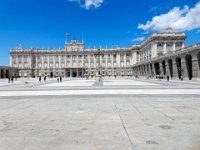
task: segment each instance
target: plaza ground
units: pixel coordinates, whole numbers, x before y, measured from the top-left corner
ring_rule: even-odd
[[[47,79],[47,82],[38,83],[38,79],[19,79],[10,84],[4,79],[0,80],[0,149],[3,150],[175,150],[200,150],[200,82],[179,81],[153,80],[137,80],[130,78],[124,79],[120,78],[116,79],[110,78],[104,80],[104,86],[93,86],[94,80],[76,79],[63,79],[63,82],[57,82],[56,79]]]

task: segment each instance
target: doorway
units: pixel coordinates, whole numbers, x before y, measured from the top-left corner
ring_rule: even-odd
[[[77,72],[72,72],[72,77],[77,77]]]
[[[50,77],[53,78],[53,72],[50,72]]]
[[[169,67],[169,72],[172,79],[173,77],[173,68],[172,59],[169,59],[168,63]]]
[[[179,57],[176,58],[176,62],[177,68],[178,78],[181,79],[182,73],[183,71],[181,65],[181,58]]]
[[[192,56],[188,54],[187,56],[186,54],[186,58],[185,56],[187,70],[189,80],[192,80],[192,76],[193,78],[192,73]]]

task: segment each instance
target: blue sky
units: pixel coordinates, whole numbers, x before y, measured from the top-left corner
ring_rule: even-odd
[[[14,48],[21,43],[26,48],[34,47],[45,48],[60,48],[64,47],[65,35],[68,31],[71,35],[70,39],[74,36],[81,41],[83,33],[86,47],[102,46],[103,47],[113,47],[117,46],[122,47],[129,47],[134,44],[139,43],[143,39],[149,36],[153,32],[162,31],[167,26],[171,26],[177,31],[186,32],[187,36],[187,46],[200,41],[200,18],[200,5],[199,0],[0,0],[0,65],[9,65],[9,49]]]

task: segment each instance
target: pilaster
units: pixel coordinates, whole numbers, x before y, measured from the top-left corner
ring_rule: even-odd
[[[124,67],[126,67],[126,53],[124,53]]]
[[[61,56],[59,54],[59,68],[61,68],[61,57],[60,59]]]
[[[104,67],[108,68],[108,55],[107,54],[105,55],[106,61],[106,66]]]
[[[50,56],[48,55],[47,57],[48,61],[47,59],[48,63],[48,68],[50,68]]]
[[[116,63],[117,61],[117,66],[120,67],[120,53],[117,53],[116,60],[117,58]]]
[[[176,42],[173,42],[173,49],[172,47],[173,51],[176,51]]]
[[[164,42],[163,50],[164,48],[164,54],[168,53],[167,52],[166,42]]]
[[[89,54],[88,56],[88,68],[91,68],[91,63],[90,65],[91,62],[91,58]]]
[[[111,55],[111,65],[113,69],[114,65],[114,61],[113,57],[114,57],[112,53]]]

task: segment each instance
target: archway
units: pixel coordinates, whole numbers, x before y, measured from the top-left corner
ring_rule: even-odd
[[[165,61],[162,62],[163,74],[166,75],[166,65]]]
[[[173,77],[173,68],[172,59],[169,59],[168,63],[169,67],[169,72],[172,79]]]
[[[1,73],[1,77],[0,78],[4,78],[4,70],[2,68]]]
[[[181,58],[179,57],[176,58],[176,62],[177,68],[178,78],[181,79],[182,73],[181,62]]]
[[[159,63],[156,63],[154,64],[155,70],[156,75],[160,75],[160,68]]]
[[[150,64],[150,68],[151,76],[154,76],[152,64]]]
[[[50,78],[53,78],[53,72],[50,72]]]
[[[200,71],[200,51],[197,56],[198,60],[199,69]]]
[[[188,56],[187,54],[185,58],[186,62],[187,72],[189,80],[192,80],[193,75],[192,74],[192,57],[189,53]]]
[[[75,71],[72,72],[72,77],[77,77],[77,72]]]
[[[8,78],[9,76],[9,70],[6,69],[5,77]]]

